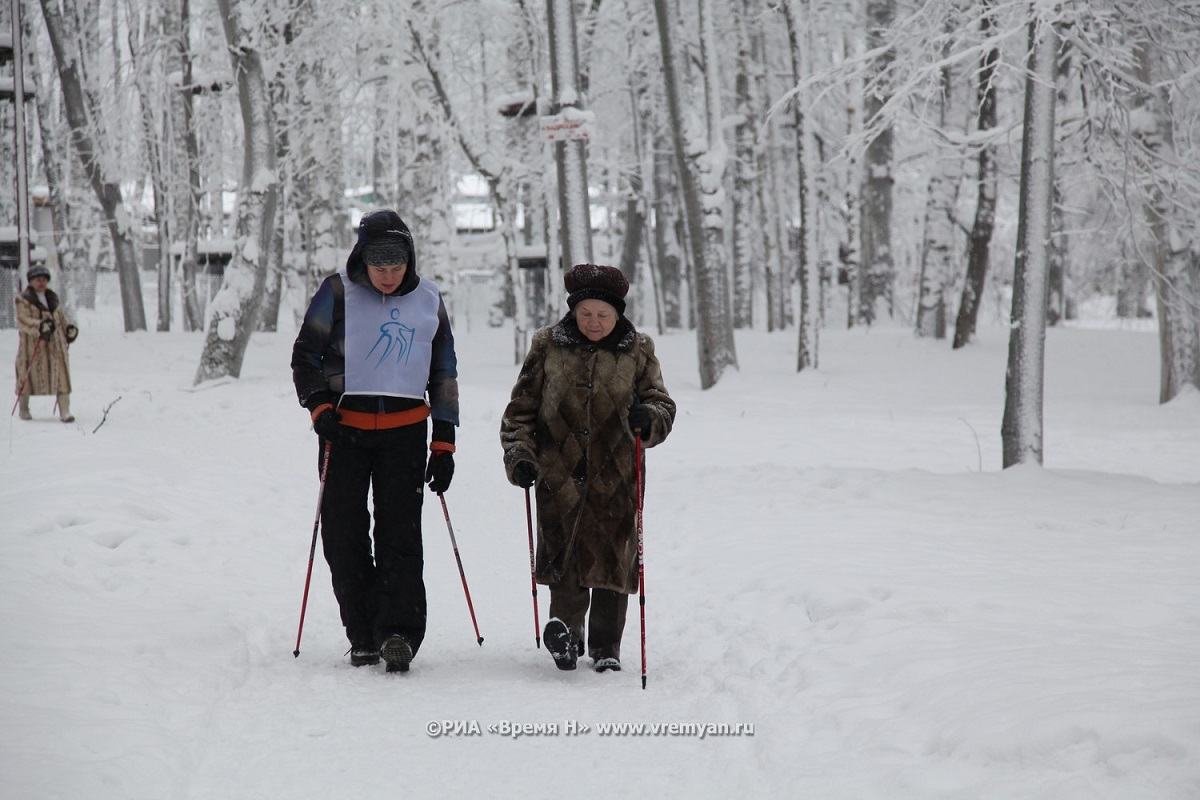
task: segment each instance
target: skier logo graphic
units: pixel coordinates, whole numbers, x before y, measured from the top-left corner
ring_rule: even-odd
[[[364,359],[368,360],[382,344],[384,348],[374,368],[378,369],[391,354],[395,351],[395,364],[406,364],[410,354],[415,333],[415,329],[404,325],[397,321],[399,316],[399,309],[392,309],[390,313],[391,321],[385,323],[380,326],[380,335],[375,344]]]

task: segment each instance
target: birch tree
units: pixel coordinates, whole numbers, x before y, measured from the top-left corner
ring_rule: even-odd
[[[1194,184],[1184,191],[1188,172],[1171,170],[1169,165],[1180,162],[1176,151],[1171,97],[1160,81],[1166,56],[1154,45],[1143,39],[1135,45],[1135,76],[1138,81],[1130,122],[1134,146],[1134,161],[1138,170],[1150,238],[1143,246],[1144,257],[1150,264],[1153,273],[1160,335],[1160,404],[1173,400],[1187,385],[1200,390],[1200,280],[1194,249],[1195,209],[1183,207],[1178,200],[1181,196],[1196,197]]]
[[[800,288],[800,300],[798,312],[798,336],[797,371],[818,367],[818,344],[820,313],[820,278],[817,264],[818,250],[814,204],[816,199],[815,178],[817,167],[815,144],[805,112],[806,93],[798,88],[792,102],[798,179],[797,183],[800,232],[797,251],[797,277]],[[793,81],[799,88],[807,75],[806,65],[811,42],[802,40],[803,33],[809,26],[801,24],[791,2],[782,5],[787,29]]]
[[[246,347],[256,326],[266,279],[268,253],[275,221],[278,188],[274,125],[267,85],[260,54],[252,45],[254,38],[243,0],[217,0],[237,85],[242,118],[243,152],[243,169],[236,214],[234,255],[225,272],[223,283],[209,310],[209,323],[195,383],[222,377],[239,377]]]
[[[893,125],[880,114],[891,98],[891,70],[895,57],[895,48],[889,41],[889,30],[895,18],[895,0],[866,0],[867,50],[874,53],[872,71],[864,96],[864,121],[871,133],[864,160],[865,176],[862,193],[861,261],[863,271],[859,285],[860,303],[856,311],[862,323],[871,324],[877,319],[879,301],[890,293],[895,267],[892,246],[893,176]]]
[[[106,148],[93,132],[92,121],[100,114],[98,101],[85,91],[83,40],[77,14],[82,9],[72,4],[61,5],[57,0],[41,0],[42,12],[58,72],[66,115],[71,128],[71,139],[76,155],[103,210],[113,247],[119,282],[125,331],[146,330],[146,320],[138,265],[139,261],[136,240],[136,222],[128,213],[114,161],[115,148]]]
[[[996,145],[986,135],[997,126],[997,101],[998,93],[995,83],[996,72],[1000,57],[999,48],[993,44],[987,46],[978,71],[976,94],[976,134],[982,139],[977,156],[975,219],[970,230],[966,272],[956,322],[952,348],[957,349],[966,345],[975,334],[978,316],[990,262],[990,251],[995,222],[998,180]],[[980,18],[980,39],[988,43],[995,25],[993,0],[980,0],[982,11]]]
[[[656,20],[659,32],[665,90],[671,123],[673,149],[685,212],[684,216],[694,270],[696,323],[701,389],[707,389],[717,384],[726,368],[737,365],[729,307],[728,280],[725,273],[721,178],[724,170],[724,154],[720,128],[718,73],[711,31],[711,10],[705,0],[700,0],[701,40],[714,60],[706,62],[704,79],[707,140],[693,138],[693,148],[686,147],[683,107],[673,46],[674,23],[666,0],[655,0]]]
[[[1053,194],[1054,138],[1058,39],[1052,19],[1038,15],[1036,5],[1030,22],[1021,159],[1020,199],[1010,336],[1007,367],[1005,404],[1002,425],[1003,467],[1043,462],[1043,399],[1048,270]]]

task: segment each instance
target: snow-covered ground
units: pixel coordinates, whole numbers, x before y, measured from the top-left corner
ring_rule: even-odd
[[[649,453],[645,522],[648,689],[641,690],[637,605],[631,606],[623,673],[559,672],[535,645],[523,493],[503,479],[497,429],[515,373],[510,331],[477,325],[459,336],[463,421],[454,483],[446,496],[484,643],[477,646],[440,505],[429,495],[424,516],[430,632],[410,674],[350,668],[326,569],[318,551],[300,656],[292,657],[318,490],[316,442],[289,382],[291,332],[253,337],[241,379],[193,388],[200,334],[123,333],[114,311],[84,314],[73,354],[75,425],[51,418],[51,398],[34,398],[35,422],[10,419],[0,457],[0,798],[119,800],[377,797],[899,798],[1183,800],[1200,797],[1200,394],[1158,405],[1157,336],[1151,331],[1072,328],[1048,332],[1045,468],[999,469],[1007,333],[990,328],[965,352],[897,330],[822,330],[820,369],[794,374],[795,334],[738,334],[741,371],[700,392],[692,334],[656,336],[666,380],[681,409],[672,438]],[[0,335],[0,363],[12,364],[16,333]],[[600,729],[611,723],[645,724],[644,735]]]

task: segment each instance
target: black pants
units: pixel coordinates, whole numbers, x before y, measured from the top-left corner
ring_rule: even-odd
[[[415,655],[425,635],[427,607],[423,575],[422,512],[427,442],[427,422],[386,431],[359,431],[343,427],[344,435],[332,444],[321,509],[322,545],[346,634],[352,645],[378,646],[384,638],[395,633],[406,636]],[[368,489],[373,501],[374,526],[372,551],[371,513],[368,507]]]
[[[560,582],[550,585],[550,616],[560,619],[584,642],[585,616],[587,623],[587,654],[594,659],[613,657],[619,658],[622,636],[626,620],[629,595],[605,589],[589,589],[580,584],[576,566],[572,563],[566,570]]]

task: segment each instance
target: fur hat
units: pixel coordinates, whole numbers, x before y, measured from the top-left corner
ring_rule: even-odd
[[[48,280],[51,278],[50,273],[47,267],[43,264],[37,264],[30,267],[26,274],[27,281],[31,281],[37,277],[44,277]]]
[[[612,266],[591,264],[577,264],[565,274],[565,288],[568,293],[567,302],[571,310],[584,299],[599,299],[612,305],[620,314],[624,314],[625,306],[624,298],[629,290],[629,282],[620,270]]]

